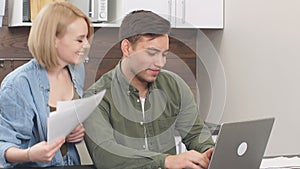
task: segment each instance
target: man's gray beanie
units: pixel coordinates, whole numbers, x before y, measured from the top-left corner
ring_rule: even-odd
[[[170,30],[170,23],[169,21],[154,13],[150,11],[140,10],[136,11],[134,11],[125,16],[119,29],[119,41],[121,41],[124,39],[131,37],[135,35],[144,34],[161,34],[161,35],[165,34],[169,34]]]

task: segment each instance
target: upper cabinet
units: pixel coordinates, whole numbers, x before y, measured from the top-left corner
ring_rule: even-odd
[[[139,10],[141,9],[146,10],[150,10],[160,15],[166,19],[169,20],[172,26],[175,26],[175,21],[174,19],[176,14],[175,11],[175,5],[174,0],[155,0],[143,1],[143,3],[142,4],[140,0],[128,0],[128,2],[123,2],[122,8],[123,12],[122,11],[123,17],[127,14],[134,10]]]
[[[116,27],[120,26],[121,21],[124,16],[130,12],[134,10],[142,9],[146,10],[150,10],[160,15],[169,20],[173,28],[193,28],[216,29],[223,29],[223,0],[153,0],[149,1],[133,0],[107,0],[107,9],[104,15],[102,11],[98,13],[107,17],[106,21],[100,21],[94,20],[95,16],[91,16],[91,11],[83,11],[89,16],[90,16],[94,26],[97,27]],[[30,26],[31,24],[29,17],[30,15],[30,0],[8,0],[8,18],[9,26]],[[98,1],[102,3],[104,0],[68,0],[71,2],[81,3],[81,4],[74,4],[81,8],[84,6],[94,6],[93,4]],[[91,3],[88,5],[81,5],[83,3]],[[95,10],[98,8],[92,8]]]
[[[223,28],[223,0],[176,0],[176,23],[175,27],[180,28],[192,27],[199,28],[214,28],[219,29]]]
[[[2,20],[5,13],[5,0],[0,0],[0,27],[2,27]]]
[[[223,28],[223,0],[158,0],[144,1],[141,4],[141,0],[129,0],[123,3],[123,8],[124,14],[125,14],[133,10],[140,9],[150,10],[159,14],[169,20],[172,26],[176,28],[200,28],[215,29],[219,29]]]

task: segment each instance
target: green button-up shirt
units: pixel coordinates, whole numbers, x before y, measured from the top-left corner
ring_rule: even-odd
[[[185,82],[177,75],[171,72],[164,70],[160,72],[155,82],[149,84],[149,90],[145,100],[144,111],[142,111],[141,101],[139,97],[139,92],[135,87],[131,86],[122,73],[120,67],[119,63],[116,68],[103,75],[97,82],[88,89],[85,95],[86,97],[107,89],[104,98],[89,118],[84,123],[86,134],[85,140],[92,159],[96,168],[152,168],[164,168],[164,162],[167,155],[172,154],[176,154],[176,148],[174,136],[178,132],[182,139],[188,150],[194,150],[202,152],[214,146],[210,132],[204,125],[204,121],[199,116],[192,92]]]

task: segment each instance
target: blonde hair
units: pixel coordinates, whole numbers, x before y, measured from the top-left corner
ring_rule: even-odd
[[[89,19],[84,13],[75,6],[68,2],[53,2],[55,3],[50,3],[43,7],[36,17],[32,25],[29,36],[28,40],[28,44],[29,50],[38,63],[43,66],[47,69],[59,66],[58,55],[55,46],[55,41],[56,37],[60,37],[64,35],[66,31],[67,26],[77,19],[82,17],[86,21],[88,28],[88,33],[87,37],[91,43],[93,36],[94,32],[93,28]]]

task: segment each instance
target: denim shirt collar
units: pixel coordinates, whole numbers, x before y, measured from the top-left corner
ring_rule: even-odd
[[[71,79],[73,83],[77,93],[78,93],[81,98],[83,94],[83,88],[84,78],[82,78],[84,72],[81,72],[80,69],[83,65],[73,65],[69,64],[68,67],[69,71],[71,75]],[[35,59],[31,60],[35,63],[35,66],[37,70],[39,79],[40,88],[44,90],[49,92],[50,90],[50,85],[46,69],[38,63]],[[49,99],[48,97],[47,100]]]
[[[37,78],[38,76],[39,84],[40,89],[45,90],[49,92],[50,90],[50,85],[49,80],[48,78],[46,69],[39,64],[34,58],[32,61],[33,62],[34,62],[35,67],[37,70],[36,72],[38,73]],[[49,97],[49,95],[46,100],[48,101]]]
[[[83,96],[83,92],[82,88],[83,90],[84,80],[84,71],[81,70],[84,70],[83,64],[76,65],[70,64],[68,65],[69,73],[70,71],[72,81],[76,90],[76,91],[81,98]]]

